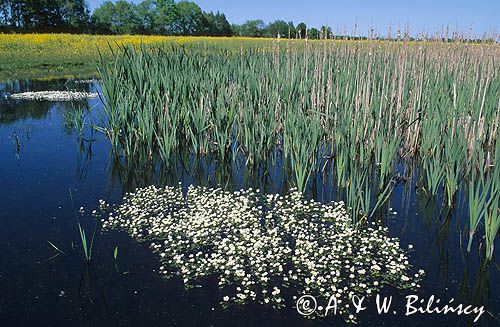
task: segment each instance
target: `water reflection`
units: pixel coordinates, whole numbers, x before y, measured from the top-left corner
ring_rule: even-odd
[[[81,83],[77,81],[61,79],[62,80],[40,81],[8,81],[0,84],[0,124],[11,124],[17,121],[30,119],[35,120],[40,120],[45,119],[51,109],[56,109],[66,111],[87,103],[86,101],[73,102],[59,102],[55,103],[47,101],[14,100],[9,98],[10,94],[31,91],[58,90],[76,90],[80,91],[91,92],[95,90],[97,86],[93,82],[89,83]]]
[[[41,120],[46,118],[53,104],[46,102],[27,103],[22,101],[7,99],[3,97],[0,101],[0,124],[11,124],[19,120],[28,120],[26,119]]]

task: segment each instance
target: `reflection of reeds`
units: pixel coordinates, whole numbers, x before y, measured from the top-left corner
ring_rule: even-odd
[[[498,185],[496,195],[492,200],[490,207],[486,211],[484,217],[485,234],[486,244],[486,255],[488,259],[492,259],[494,247],[495,238],[498,232],[500,225],[500,207],[499,209],[500,201],[500,192],[498,192]]]
[[[274,43],[268,51],[249,49],[233,52],[206,46],[160,47],[127,47],[115,52],[113,61],[101,61],[100,68],[106,124],[99,129],[106,133],[115,149],[126,156],[159,154],[167,166],[173,153],[181,151],[202,156],[214,155],[222,162],[243,154],[248,165],[258,167],[282,151],[287,165],[294,173],[294,183],[302,192],[308,187],[310,179],[325,166],[324,157],[332,161],[338,185],[347,193],[347,201],[356,214],[368,215],[385,202],[391,191],[395,165],[400,159],[420,161],[423,171],[421,185],[431,197],[444,193],[447,206],[453,207],[457,190],[475,169],[484,172],[486,181],[491,179],[492,163],[495,159],[499,117],[500,69],[497,58],[500,52],[497,45],[472,46],[468,44],[414,43],[399,42],[335,43],[325,41],[305,45],[294,42],[284,47]],[[483,160],[471,160],[482,156]]]

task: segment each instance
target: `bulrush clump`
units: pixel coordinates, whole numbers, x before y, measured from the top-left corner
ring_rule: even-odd
[[[151,243],[151,249],[159,255],[160,271],[166,278],[180,274],[187,288],[201,284],[207,276],[216,276],[221,290],[220,299],[223,306],[254,301],[279,307],[294,305],[293,300],[305,293],[314,295],[327,301],[332,296],[337,296],[340,315],[351,321],[354,308],[346,306],[353,295],[371,297],[387,284],[403,289],[418,288],[423,272],[411,273],[411,266],[405,251],[400,246],[398,240],[387,236],[387,228],[372,223],[361,226],[352,224],[343,202],[325,204],[305,199],[301,193],[295,190],[284,196],[275,194],[267,195],[252,189],[229,192],[216,188],[189,186],[185,195],[180,185],[161,188],[151,186],[139,189],[124,196],[122,204],[113,208],[103,221],[104,229],[125,229],[134,239]]]

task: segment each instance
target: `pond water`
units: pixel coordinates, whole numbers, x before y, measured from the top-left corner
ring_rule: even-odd
[[[96,93],[99,89],[96,82],[76,84],[68,80],[52,81],[17,81],[0,84],[0,209],[2,254],[0,258],[0,325],[43,326],[148,326],[171,325],[189,326],[222,325],[322,325],[343,324],[339,318],[305,319],[292,307],[279,310],[259,304],[223,308],[219,303],[219,291],[216,283],[207,282],[200,288],[186,290],[179,279],[164,280],[158,272],[160,263],[147,244],[136,242],[125,232],[118,231],[96,232],[91,266],[84,264],[75,210],[82,206],[90,211],[103,199],[110,203],[119,203],[123,193],[140,186],[188,184],[218,186],[231,190],[253,187],[272,193],[284,193],[288,189],[278,167],[271,167],[267,176],[258,171],[249,173],[237,159],[221,173],[209,158],[202,159],[188,158],[189,167],[180,166],[176,171],[167,171],[158,165],[148,165],[143,162],[129,162],[113,156],[109,143],[101,133],[85,133],[82,137],[68,125],[68,115],[77,110],[78,103],[10,100],[6,95],[25,91],[77,89]],[[500,312],[500,280],[498,254],[489,265],[483,262],[478,236],[469,255],[466,251],[467,206],[458,205],[452,210],[444,208],[438,201],[430,201],[416,191],[412,180],[397,185],[388,204],[396,214],[380,217],[380,221],[388,227],[390,236],[399,238],[402,247],[414,246],[409,259],[415,270],[424,269],[426,274],[419,291],[384,290],[387,295],[394,295],[394,308],[398,313],[378,314],[372,302],[367,303],[367,309],[357,315],[360,326],[377,325],[395,326],[402,324],[413,326],[469,325],[475,317],[455,314],[416,314],[404,316],[405,295],[415,294],[426,301],[432,294],[446,304],[453,298],[455,303],[471,303],[475,306],[484,305],[487,311],[476,324],[490,326],[499,325]],[[310,189],[307,196],[323,202],[336,200],[331,174],[326,173]],[[101,119],[99,99],[88,99],[87,103],[94,121]],[[81,217],[85,229],[91,231],[93,224],[92,216]],[[117,246],[119,255],[114,260],[114,251]],[[457,197],[465,197],[462,190]]]

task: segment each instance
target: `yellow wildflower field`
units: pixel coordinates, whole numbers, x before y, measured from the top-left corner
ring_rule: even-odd
[[[96,63],[99,58],[99,54],[105,58],[109,57],[114,49],[122,45],[134,45],[175,44],[208,46],[237,51],[243,48],[249,48],[268,49],[280,42],[278,39],[266,38],[232,37],[202,37],[180,36],[128,35],[96,35],[74,34],[0,34],[0,80],[30,78],[42,78],[46,79],[56,77],[86,77],[96,74]],[[365,46],[386,44],[391,41],[373,41],[361,40],[357,41],[341,40],[334,40],[338,44],[347,43],[352,45]],[[300,48],[306,44],[306,40],[282,39],[284,46],[294,45]],[[309,43],[325,45],[324,41],[314,40]],[[403,44],[402,42],[390,42],[394,45]],[[420,42],[408,42],[417,46]]]
[[[117,36],[105,35],[59,34],[0,34],[0,79],[17,78],[38,78],[50,76],[73,75],[90,75],[95,73],[95,66],[100,54],[105,57],[110,55],[112,50],[120,45],[161,44],[204,44],[238,49],[242,46],[255,46],[269,44],[274,39],[261,39],[237,37],[202,37],[168,36],[122,35]]]

